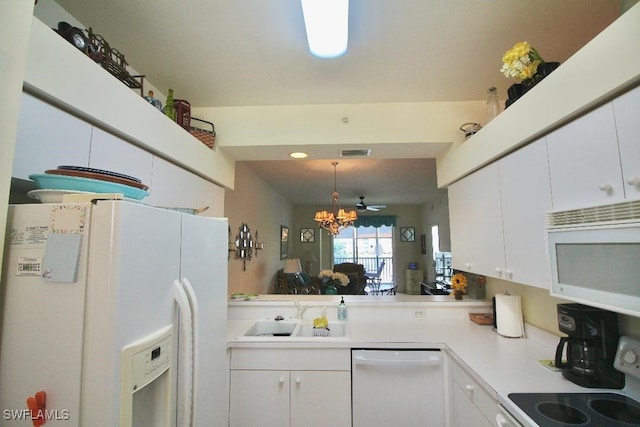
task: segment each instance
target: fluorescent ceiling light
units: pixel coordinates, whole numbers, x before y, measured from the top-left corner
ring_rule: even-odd
[[[332,58],[337,57],[345,53],[347,49],[348,37],[348,14],[349,4],[348,0],[301,0],[307,36],[310,52],[314,55],[321,58]]]

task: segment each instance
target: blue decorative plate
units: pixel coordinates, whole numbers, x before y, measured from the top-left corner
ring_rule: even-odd
[[[112,182],[86,178],[61,175],[47,174],[32,174],[28,177],[33,180],[40,189],[46,189],[69,190],[82,191],[98,193],[122,193],[124,197],[140,200],[150,194],[144,190],[130,186]]]

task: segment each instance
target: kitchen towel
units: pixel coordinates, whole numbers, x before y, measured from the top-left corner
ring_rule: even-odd
[[[519,338],[524,337],[524,330],[523,319],[520,296],[503,294],[505,295],[495,295],[496,323],[496,329],[499,334],[506,337]]]

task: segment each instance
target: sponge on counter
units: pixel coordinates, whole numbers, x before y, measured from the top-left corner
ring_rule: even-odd
[[[313,319],[313,324],[314,328],[327,328],[328,326],[328,322],[327,318],[323,316],[324,317]]]

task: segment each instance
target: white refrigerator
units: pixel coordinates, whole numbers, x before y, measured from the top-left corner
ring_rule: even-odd
[[[227,281],[228,220],[193,216],[125,201],[99,201],[85,204],[35,204],[10,206],[1,288],[0,395],[1,425],[38,426],[44,420],[47,426],[228,426]]]

